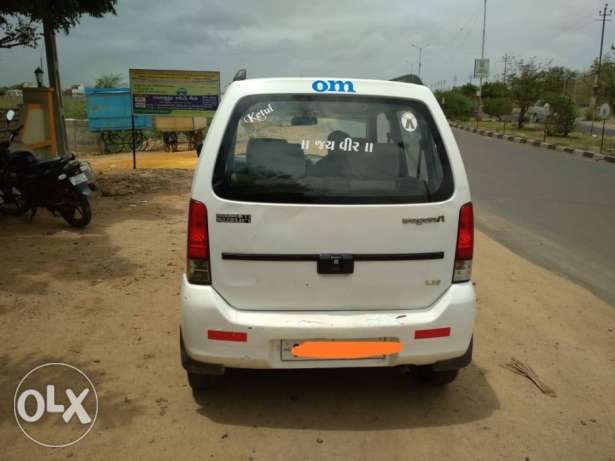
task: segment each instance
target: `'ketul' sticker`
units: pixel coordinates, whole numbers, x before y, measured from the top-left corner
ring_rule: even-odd
[[[418,123],[415,115],[411,112],[404,112],[401,116],[401,124],[404,129],[409,132],[413,132],[417,129],[418,125]]]

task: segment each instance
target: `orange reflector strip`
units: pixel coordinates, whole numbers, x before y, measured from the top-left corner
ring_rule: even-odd
[[[433,338],[446,337],[450,336],[451,329],[450,327],[441,328],[424,330],[415,330],[415,339],[426,339]]]
[[[208,339],[213,340],[229,341],[240,342],[247,342],[247,333],[243,332],[232,332],[226,331],[208,330]]]
[[[295,356],[306,358],[321,359],[357,359],[389,355],[401,352],[402,348],[402,344],[398,342],[370,341],[307,341],[297,346],[293,347],[292,352]]]

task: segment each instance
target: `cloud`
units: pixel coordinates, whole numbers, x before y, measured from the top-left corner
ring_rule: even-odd
[[[68,36],[60,35],[58,41],[63,85],[81,82],[91,83],[100,74],[109,72],[127,75],[129,67],[221,70],[223,81],[228,81],[238,68],[246,67],[250,76],[344,76],[388,79],[411,71],[418,72],[417,51],[411,44],[426,45],[423,57],[423,78],[428,82],[443,80],[465,82],[472,71],[474,58],[480,56],[483,1],[479,0],[439,0],[435,2],[416,1],[314,0],[303,2],[276,0],[245,1],[213,0],[185,0],[181,2],[153,2],[146,0],[119,1],[117,16],[107,16],[101,19],[85,18]],[[593,0],[594,5],[573,0],[519,0],[512,2],[489,0],[486,54],[492,61],[492,73],[500,73],[503,66],[501,58],[505,53],[551,60],[556,64],[579,68],[587,68],[598,51],[599,28],[595,20],[602,4]],[[10,84],[33,79],[33,70],[38,64],[42,49],[0,50],[0,84]],[[607,27],[607,46],[613,36]]]

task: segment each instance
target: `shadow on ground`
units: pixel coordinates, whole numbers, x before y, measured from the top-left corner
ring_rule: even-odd
[[[264,371],[232,370],[220,388],[193,394],[200,408],[196,411],[220,424],[260,427],[326,430],[385,430],[418,427],[445,426],[466,423],[486,418],[499,408],[499,401],[480,368],[473,364],[461,372],[457,380],[447,387],[436,388],[420,383],[411,375],[404,375],[397,369],[381,368],[359,369]]]
[[[135,221],[127,231],[138,232],[165,221],[172,222],[185,219],[185,210],[172,206],[169,202],[159,203],[149,203],[152,197],[145,192],[154,187],[156,174],[162,175],[161,184],[152,191],[159,195],[188,193],[192,171],[180,172],[169,179],[161,169],[159,173],[146,175],[141,188],[126,183],[127,179],[123,177],[115,186],[123,191],[128,190],[128,195],[104,197],[99,192],[92,200],[93,220],[86,229],[73,229],[59,217],[54,217],[46,210],[40,210],[31,222],[23,216],[17,217],[0,215],[0,247],[2,251],[2,270],[0,274],[0,295],[21,294],[48,294],[49,282],[53,280],[88,281],[94,282],[131,276],[139,269],[137,265],[119,254],[118,238],[112,241],[109,228],[130,220]],[[10,298],[5,304],[16,304]],[[140,181],[132,176],[130,180],[134,182]],[[105,178],[107,184],[114,183]]]

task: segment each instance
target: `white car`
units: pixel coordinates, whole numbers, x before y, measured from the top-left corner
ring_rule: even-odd
[[[289,78],[236,80],[228,88],[208,132],[194,177],[189,208],[187,264],[181,288],[181,358],[193,389],[209,387],[227,368],[282,369],[406,366],[437,385],[449,383],[471,362],[475,313],[475,294],[471,280],[474,234],[473,213],[468,182],[461,155],[447,120],[431,91],[426,86],[388,81]]]

